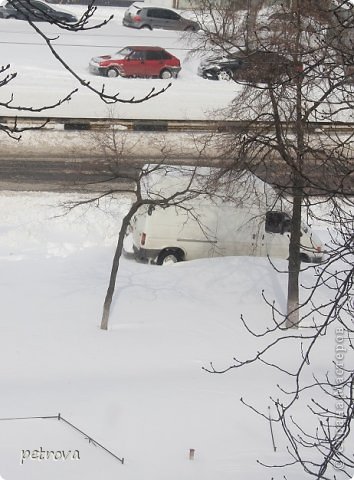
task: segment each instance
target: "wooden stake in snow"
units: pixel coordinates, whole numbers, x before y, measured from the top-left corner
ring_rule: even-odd
[[[189,452],[189,460],[194,460],[195,450],[196,449],[190,449]]]

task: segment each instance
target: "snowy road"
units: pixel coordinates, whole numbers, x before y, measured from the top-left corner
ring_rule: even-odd
[[[199,58],[191,58],[188,54],[192,46],[191,38],[181,38],[181,32],[158,30],[151,31],[130,29],[122,26],[121,19],[125,8],[116,8],[100,7],[97,13],[97,22],[107,17],[114,11],[115,17],[111,22],[100,29],[83,32],[64,32],[48,24],[39,24],[45,34],[56,39],[52,42],[64,60],[83,78],[99,89],[105,84],[106,90],[111,93],[119,91],[121,98],[144,97],[152,88],[159,89],[167,86],[168,81],[157,79],[109,79],[90,75],[88,71],[89,60],[93,56],[112,53],[125,45],[156,45],[167,49],[181,60],[182,68],[179,78],[172,81],[172,86],[165,94],[142,104],[134,105],[117,103],[114,107],[104,104],[99,98],[82,87],[63,67],[53,56],[43,40],[33,30],[31,26],[22,21],[0,19],[0,57],[3,65],[10,64],[12,72],[18,72],[16,79],[9,86],[0,88],[0,101],[7,101],[13,91],[15,98],[12,105],[29,106],[38,106],[55,102],[74,88],[79,88],[79,92],[72,101],[52,111],[55,116],[74,117],[108,117],[113,115],[122,118],[206,119],[216,109],[227,106],[234,96],[237,86],[229,82],[215,82],[199,78],[196,72]],[[0,115],[10,115],[14,113],[1,107]],[[82,7],[70,6],[70,10],[78,13]]]
[[[132,167],[120,167],[120,174],[121,178],[116,178],[112,181],[112,172],[110,168],[101,161],[82,161],[78,162],[74,159],[71,161],[65,158],[48,161],[48,159],[31,160],[27,159],[16,159],[6,160],[0,159],[0,190],[23,191],[29,191],[82,192],[101,191],[106,189],[108,180],[110,188],[120,190],[127,187],[127,183],[122,177],[127,174],[131,175],[136,170]]]

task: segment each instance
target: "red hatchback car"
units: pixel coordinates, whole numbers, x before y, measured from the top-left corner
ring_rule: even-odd
[[[106,55],[92,58],[89,64],[89,69],[91,73],[112,77],[116,77],[120,75],[123,77],[157,77],[167,79],[172,77],[176,78],[181,68],[179,59],[175,57],[162,48],[158,47],[140,46],[128,46],[112,55]]]

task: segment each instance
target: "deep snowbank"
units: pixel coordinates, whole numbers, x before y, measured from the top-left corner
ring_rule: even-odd
[[[282,431],[274,427],[277,452],[273,451],[268,423],[257,417],[238,402],[241,396],[256,406],[267,410],[270,395],[282,396],[275,384],[285,380],[280,372],[275,374],[264,367],[253,366],[224,375],[207,374],[202,368],[212,361],[217,368],[225,368],[233,362],[233,357],[246,358],[262,345],[263,340],[250,337],[241,325],[240,314],[258,332],[271,322],[271,314],[261,297],[262,290],[283,309],[285,302],[285,277],[276,273],[266,259],[241,257],[202,260],[160,268],[123,259],[108,333],[99,329],[100,314],[121,215],[127,204],[127,199],[116,199],[101,205],[102,209],[81,207],[67,216],[59,216],[64,210],[57,204],[69,198],[65,195],[30,193],[3,193],[0,197],[0,248],[2,305],[0,347],[1,383],[0,418],[61,414],[125,461],[123,465],[74,431],[56,420],[1,421],[0,458],[1,472],[7,480],[113,479],[144,480],[232,480],[238,477],[247,480],[257,480],[270,474],[275,478],[282,478],[279,471],[265,472],[256,460],[261,459],[272,464],[287,459]],[[80,460],[53,460],[27,459],[22,462],[23,450],[32,452],[41,448],[46,451],[80,451]],[[327,336],[319,345],[314,366],[307,369],[307,377],[315,367],[319,373],[332,368],[328,352],[333,348],[333,339]],[[284,366],[291,367],[302,354],[297,341],[281,347],[272,355],[283,359]],[[288,470],[287,479],[296,480],[302,477],[302,472]],[[295,411],[304,422],[307,414],[300,405]],[[305,272],[302,281],[311,282],[312,272]],[[189,451],[195,448],[195,461],[189,460]]]

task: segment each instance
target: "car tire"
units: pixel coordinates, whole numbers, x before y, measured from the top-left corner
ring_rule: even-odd
[[[168,265],[176,263],[183,261],[183,255],[181,251],[172,249],[168,249],[161,251],[157,259],[156,264],[161,266],[162,265]]]
[[[117,69],[112,67],[110,68],[108,68],[106,73],[107,77],[112,78],[114,78],[119,76],[119,73]]]
[[[147,29],[151,31],[152,29],[152,27],[150,25],[146,24],[144,25],[143,25],[139,28],[141,29],[145,29],[145,30]]]
[[[217,78],[218,76],[218,80],[222,80],[229,81],[232,79],[232,72],[228,70],[222,70],[218,73]]]
[[[173,77],[173,75],[171,71],[167,69],[165,69],[160,72],[160,78],[163,79],[169,79]]]

